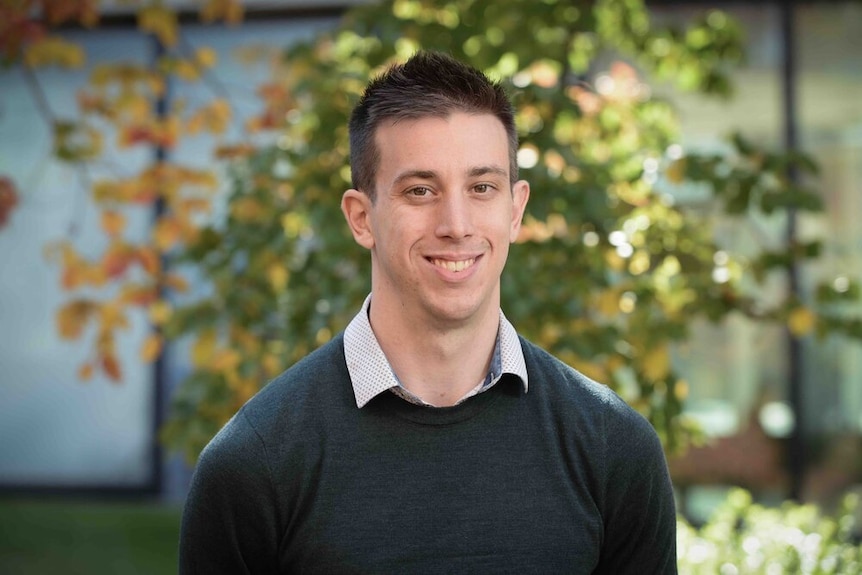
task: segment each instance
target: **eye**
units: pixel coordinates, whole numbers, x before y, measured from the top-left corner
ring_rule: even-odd
[[[430,194],[431,192],[429,188],[422,186],[418,186],[408,189],[405,193],[409,196],[416,197],[424,197]]]
[[[474,186],[473,189],[477,194],[486,194],[492,192],[495,188],[490,184],[482,183]]]

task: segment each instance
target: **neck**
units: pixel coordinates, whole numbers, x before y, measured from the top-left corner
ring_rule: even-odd
[[[454,405],[467,393],[478,385],[487,375],[499,328],[499,303],[488,305],[481,315],[471,321],[458,324],[442,324],[419,319],[405,313],[399,305],[389,306],[386,301],[379,301],[372,296],[370,315],[370,323],[377,339],[392,368],[404,387],[428,404],[441,407]]]

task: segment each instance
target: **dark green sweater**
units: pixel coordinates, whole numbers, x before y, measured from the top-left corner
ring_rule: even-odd
[[[340,335],[271,382],[241,409],[204,451],[197,466],[184,513],[180,549],[180,572],[205,574],[280,573],[595,573],[626,574],[676,573],[674,501],[661,446],[650,424],[607,388],[589,380],[522,338],[530,389],[525,394],[519,380],[505,376],[495,387],[452,408],[414,406],[391,393],[382,393],[361,409],[356,407]]]

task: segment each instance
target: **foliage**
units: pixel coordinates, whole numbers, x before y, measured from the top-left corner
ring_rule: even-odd
[[[88,85],[77,95],[78,115],[71,118],[58,117],[51,108],[34,72],[41,67],[81,68],[87,61],[83,49],[56,31],[61,26],[97,26],[100,7],[95,0],[11,0],[0,5],[0,53],[5,64],[18,63],[43,116],[53,130],[55,158],[79,168],[82,181],[91,185],[91,196],[101,212],[100,224],[106,239],[103,251],[95,256],[82,254],[71,239],[48,246],[47,255],[61,266],[61,286],[70,292],[70,299],[57,313],[57,332],[65,339],[92,338],[91,353],[77,374],[87,380],[98,371],[117,383],[122,380],[122,368],[116,350],[116,335],[130,325],[131,313],[147,312],[156,329],[143,343],[139,354],[148,362],[158,358],[165,342],[158,328],[170,317],[169,292],[185,292],[187,281],[164,266],[168,253],[198,236],[200,216],[209,212],[217,181],[215,172],[171,162],[164,158],[185,139],[203,133],[219,138],[231,118],[231,107],[219,96],[194,106],[190,104],[167,110],[161,102],[170,83],[201,81],[216,62],[214,52],[206,47],[196,49],[181,41],[177,15],[159,2],[128,2],[129,9],[137,9],[139,29],[157,39],[161,56],[151,63],[116,61],[91,67]],[[91,181],[92,168],[104,161],[108,151],[133,159],[136,153],[156,150],[155,161],[137,172],[110,170],[111,175]],[[202,19],[235,22],[242,14],[242,5],[236,0],[202,0]],[[127,224],[136,211],[156,213],[151,238],[131,239]],[[0,227],[15,204],[18,193],[13,182],[3,177],[0,192]]]
[[[161,160],[135,175],[95,182],[92,195],[105,213],[101,223],[110,242],[102,257],[87,261],[69,242],[55,249],[65,287],[76,294],[57,316],[61,335],[83,337],[87,321],[96,323],[93,358],[81,370],[85,377],[98,368],[117,380],[122,373],[112,349],[132,307],[145,307],[157,330],[141,350],[149,360],[159,355],[165,337],[189,337],[193,372],[176,393],[163,438],[193,458],[214,433],[262,384],[345,326],[369,290],[368,257],[351,239],[339,209],[340,192],[349,187],[347,116],[369,77],[420,47],[445,50],[504,81],[516,101],[522,146],[518,162],[533,191],[519,245],[512,250],[503,285],[503,307],[521,332],[596,380],[608,383],[652,421],[670,450],[684,445],[691,431],[680,410],[688,389],[669,358],[673,344],[687,339],[692,321],[702,317],[717,321],[733,312],[784,323],[796,334],[840,331],[862,338],[862,321],[840,315],[840,302],[858,297],[856,283],[825,283],[819,294],[829,307],[815,307],[792,294],[767,301],[759,295],[766,280],[819,253],[816,242],[736,253],[720,243],[714,224],[716,214],[741,221],[819,209],[818,197],[789,174],[814,175],[815,168],[806,157],[769,152],[739,134],[729,140],[726,153],[707,155],[681,149],[673,105],[655,96],[645,78],[720,97],[731,95],[728,69],[741,59],[743,39],[736,25],[720,12],[711,12],[682,30],[654,27],[641,0],[562,1],[394,0],[350,9],[333,31],[287,49],[274,64],[272,80],[259,88],[262,112],[245,122],[248,138],[220,146],[216,158],[227,168],[230,191],[225,219],[204,218],[219,180],[214,172]],[[165,110],[158,104],[168,81],[200,81],[215,61],[212,51],[186,46],[175,16],[159,2],[139,2],[139,27],[157,38],[165,54],[152,68],[119,63],[94,69],[76,120],[54,120],[57,156],[78,166],[92,162],[103,153],[105,134],[116,134],[116,146],[172,150],[181,139],[202,130],[218,137],[232,118],[230,103],[216,96],[194,109]],[[35,40],[2,47],[4,55],[29,70],[38,63],[81,64],[77,53]],[[158,213],[151,240],[139,245],[124,239],[124,212],[138,205]],[[174,292],[184,289],[183,266],[201,273],[211,285],[207,294],[178,307]],[[210,0],[202,9],[206,18],[240,19],[240,3]],[[91,3],[81,0],[68,17],[92,25]],[[271,135],[268,145],[250,136],[261,131]],[[42,2],[46,22],[55,3]]]
[[[858,510],[858,497],[847,494],[835,516],[827,516],[814,505],[785,502],[779,507],[766,507],[752,502],[751,494],[743,490],[734,489],[705,525],[695,528],[683,519],[678,519],[678,543],[679,571],[682,575],[715,574],[755,575],[760,574],[829,575],[862,573],[862,546],[854,513]]]
[[[210,351],[222,356],[231,348],[246,359],[226,374],[203,366],[178,396],[167,437],[181,445],[214,407],[222,407],[209,426],[214,430],[259,385],[261,366],[272,366],[271,374],[299,358],[345,325],[368,290],[367,256],[351,242],[338,207],[338,193],[348,187],[346,120],[368,77],[419,48],[441,49],[472,62],[507,84],[517,102],[523,174],[534,190],[520,243],[512,252],[503,285],[504,309],[523,333],[595,379],[609,383],[653,422],[670,450],[684,445],[691,430],[680,414],[687,387],[670,362],[671,345],[685,339],[694,317],[718,320],[733,311],[787,322],[801,335],[822,321],[808,308],[789,298],[765,308],[754,297],[769,267],[752,256],[744,262],[715,243],[711,209],[673,200],[692,183],[704,188],[731,214],[767,213],[818,207],[816,195],[791,183],[787,170],[811,171],[814,167],[804,158],[768,153],[738,135],[728,144],[732,152],[716,157],[681,153],[673,107],[654,96],[637,69],[719,97],[731,92],[725,69],[740,58],[741,34],[721,13],[711,13],[685,31],[652,29],[641,2],[507,2],[462,1],[446,4],[401,0],[351,10],[336,31],[285,52],[276,81],[291,102],[278,144],[244,159],[235,167],[230,220],[207,231],[205,242],[192,246],[187,259],[204,265],[215,286],[213,297],[175,315],[172,327],[180,332],[210,330]],[[798,250],[783,252],[785,268],[807,254]],[[266,214],[284,214],[279,222]]]

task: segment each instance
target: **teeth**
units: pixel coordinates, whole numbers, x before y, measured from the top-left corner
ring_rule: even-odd
[[[453,261],[437,259],[432,260],[435,266],[441,267],[449,271],[459,272],[471,266],[475,263],[475,257],[467,260]]]

